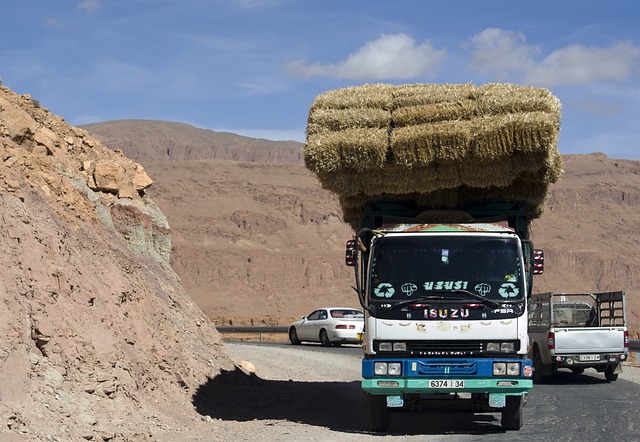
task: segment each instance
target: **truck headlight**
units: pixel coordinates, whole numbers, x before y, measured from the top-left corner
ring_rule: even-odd
[[[515,346],[514,342],[489,342],[486,346],[487,352],[515,352]]]
[[[521,369],[521,364],[518,362],[493,362],[493,376],[503,376],[505,375],[510,376],[519,376]]]
[[[385,375],[394,376],[400,376],[402,373],[402,364],[399,362],[374,362],[374,374],[378,376],[387,376]]]
[[[519,376],[520,374],[520,363],[516,362],[509,362],[511,363],[507,363],[506,370],[508,376]]]
[[[390,351],[399,352],[407,352],[407,342],[378,342],[378,351],[385,352],[392,352]]]
[[[400,376],[402,373],[401,363],[397,362],[393,362],[388,364],[388,375],[393,376]]]

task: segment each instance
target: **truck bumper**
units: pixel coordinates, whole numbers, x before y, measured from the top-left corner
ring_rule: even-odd
[[[361,383],[363,390],[369,394],[380,395],[400,395],[410,393],[495,393],[509,395],[518,395],[528,392],[533,386],[533,381],[530,379],[499,378],[481,379],[470,379],[446,380],[450,381],[441,387],[434,387],[431,381],[445,381],[442,379],[418,379],[396,378],[374,378],[372,379],[363,379]],[[455,381],[464,381],[464,386],[455,386],[460,384]]]

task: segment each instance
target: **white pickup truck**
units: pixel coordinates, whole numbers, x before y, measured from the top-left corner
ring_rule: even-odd
[[[546,377],[554,374],[560,368],[566,368],[578,374],[583,373],[586,368],[593,368],[603,373],[608,381],[615,381],[622,368],[622,362],[628,358],[629,348],[629,338],[626,322],[625,291],[583,294],[561,294],[549,293],[533,294],[530,300],[529,319],[529,354],[534,366],[534,382],[541,382]]]

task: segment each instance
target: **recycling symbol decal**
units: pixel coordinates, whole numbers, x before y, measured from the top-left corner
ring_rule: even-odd
[[[506,298],[510,298],[517,297],[519,293],[519,289],[512,283],[506,283],[502,284],[498,291],[501,297]]]
[[[380,297],[389,298],[393,296],[395,292],[395,290],[392,285],[393,284],[387,283],[381,283],[376,287],[374,289],[374,294],[378,297]]]

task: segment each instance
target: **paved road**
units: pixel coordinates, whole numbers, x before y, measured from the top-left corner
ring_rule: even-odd
[[[589,369],[582,375],[561,371],[545,384],[536,385],[529,395],[525,410],[525,424],[520,431],[507,433],[502,430],[499,414],[476,414],[460,411],[393,412],[390,430],[386,436],[377,436],[378,440],[399,440],[524,441],[629,441],[640,440],[640,418],[637,405],[640,394],[640,368],[625,367],[625,372],[616,382],[608,383],[601,374]],[[269,362],[261,357],[256,350],[261,350],[276,359],[280,367],[290,365],[292,371],[287,373],[288,381],[262,384],[274,399],[274,407],[266,416],[250,414],[240,418],[276,418],[329,428],[334,436],[351,434],[366,438],[372,436],[366,430],[361,391],[359,387],[359,356],[362,352],[358,347],[324,348],[313,345],[293,346],[285,344],[228,344],[232,357],[257,361],[258,376],[262,377],[260,370]],[[340,366],[341,379],[331,372],[329,366],[334,363]],[[299,381],[293,377],[296,370],[305,370],[305,378]],[[317,372],[315,379],[310,373]]]

